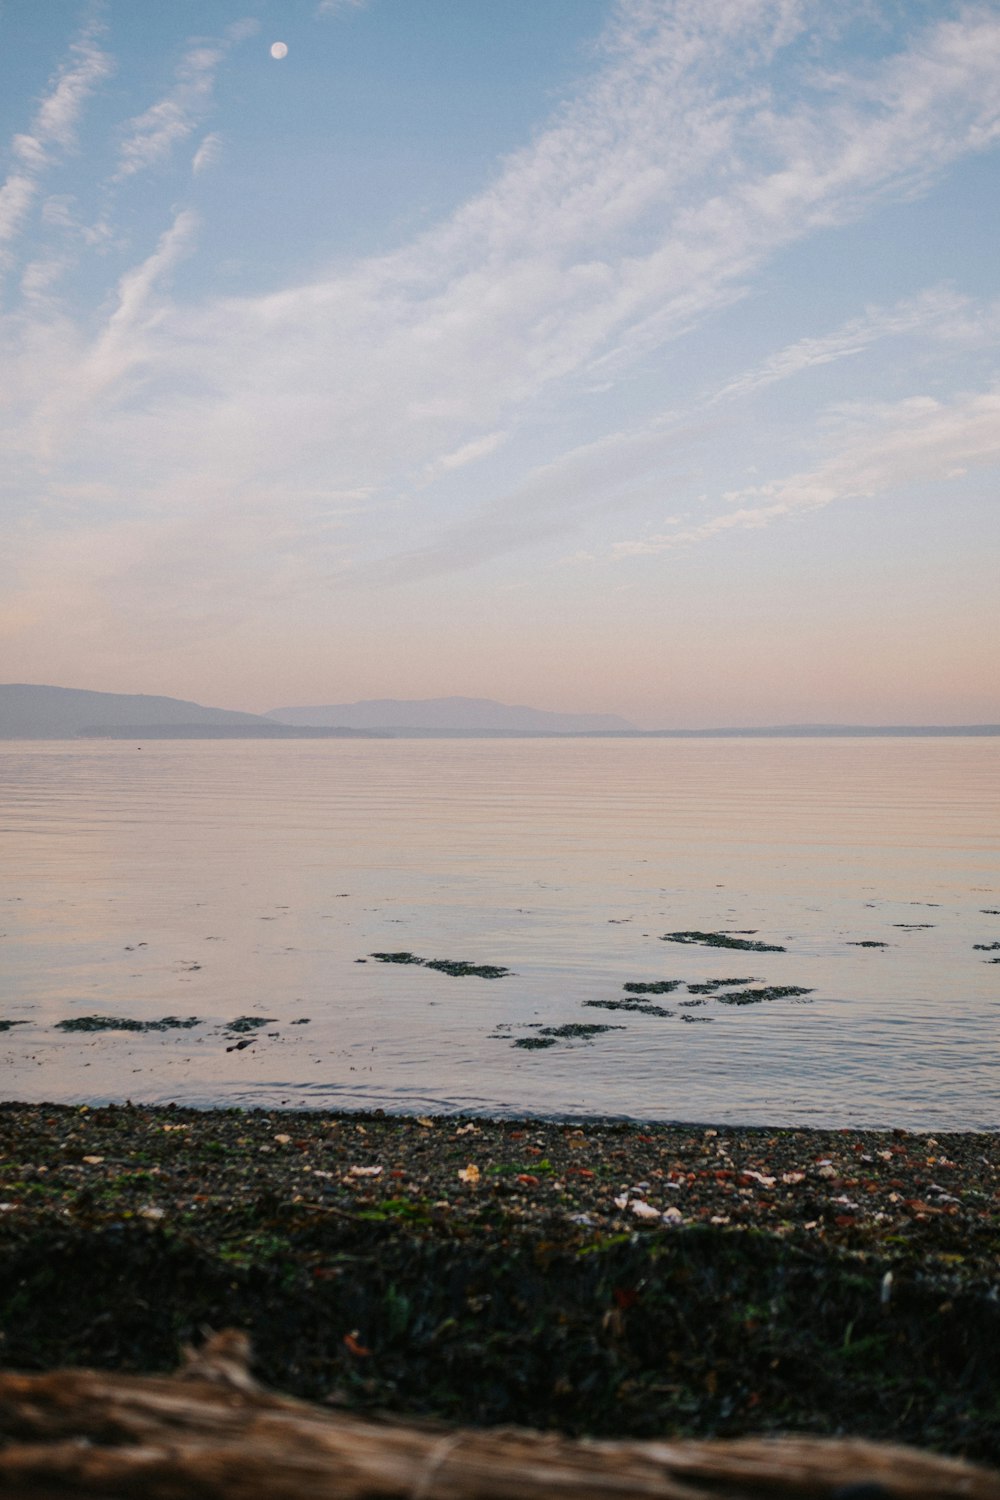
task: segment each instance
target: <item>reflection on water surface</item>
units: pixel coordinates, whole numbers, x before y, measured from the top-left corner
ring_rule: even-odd
[[[5,978],[0,1047],[7,1097],[499,1111],[741,1121],[996,1127],[1000,1009],[1000,740],[664,740],[189,742],[0,743],[3,884],[0,949]],[[145,1029],[59,1028],[60,1021],[145,1022]],[[196,1017],[196,1026],[147,1024]]]

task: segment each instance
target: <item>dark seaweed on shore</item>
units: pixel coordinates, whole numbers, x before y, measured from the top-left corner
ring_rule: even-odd
[[[663,934],[661,940],[682,944],[695,944],[708,947],[760,952],[786,952],[783,946],[755,941],[721,932],[704,932],[692,930]]]
[[[244,1327],[253,1338],[259,1378],[284,1391],[356,1408],[483,1424],[512,1423],[608,1436],[735,1435],[783,1430],[904,1440],[993,1462],[1000,1458],[1000,1309],[993,1290],[1000,1261],[1000,1140],[995,1136],[641,1126],[305,1114],[9,1105],[0,1107],[0,1326],[6,1366],[37,1370],[64,1364],[166,1371],[203,1328]]]

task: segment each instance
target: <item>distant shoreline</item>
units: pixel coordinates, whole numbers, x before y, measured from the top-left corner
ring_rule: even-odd
[[[262,715],[204,706],[189,700],[142,694],[118,694],[34,684],[0,684],[0,740],[159,739],[318,739],[329,738],[388,739],[658,739],[956,737],[1000,737],[1000,723],[928,724],[867,724],[828,722],[792,722],[747,726],[738,725],[641,728],[617,715],[563,714],[484,699],[365,700],[354,703],[277,709]]]
[[[0,741],[15,742],[102,740],[148,741],[161,740],[277,740],[316,739],[387,740],[411,739],[480,740],[555,739],[565,740],[740,739],[953,738],[1000,737],[1000,724],[948,726],[786,726],[637,730],[599,730],[565,731],[517,729],[456,729],[407,727],[367,728],[275,725],[273,729],[252,725],[164,725],[88,727],[71,733],[13,734],[0,731]]]

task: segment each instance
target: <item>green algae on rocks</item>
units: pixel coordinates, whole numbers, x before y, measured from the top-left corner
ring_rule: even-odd
[[[717,948],[721,948],[760,952],[783,952],[787,951],[783,946],[748,940],[722,932],[705,932],[693,930],[663,934],[660,940],[684,944],[691,944]]]

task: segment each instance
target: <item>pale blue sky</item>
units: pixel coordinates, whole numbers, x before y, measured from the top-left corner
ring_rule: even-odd
[[[798,0],[197,0],[0,1],[0,679],[172,694],[233,707],[466,693],[564,710],[618,711],[649,727],[816,721],[1000,721],[1000,380],[1000,5],[867,0],[834,6]]]

